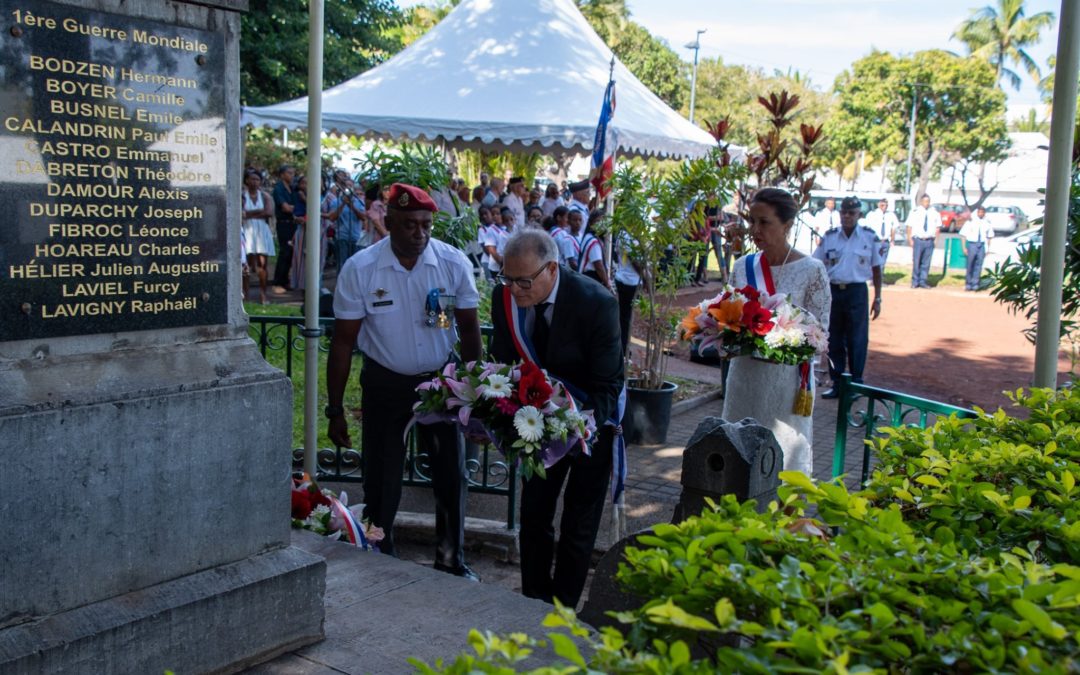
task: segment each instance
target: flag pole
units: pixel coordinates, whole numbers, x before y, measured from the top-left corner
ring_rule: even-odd
[[[605,236],[605,270],[607,271],[609,282],[614,289],[614,271],[612,266],[613,250],[613,234],[609,226]],[[612,162],[612,171],[614,171],[614,166],[617,159],[618,142],[616,130],[612,130],[612,134],[614,142],[611,152]],[[606,200],[605,207],[605,213],[610,220],[614,201],[613,191],[609,190]],[[615,55],[612,53],[609,70],[609,85],[613,81],[615,62]]]
[[[317,474],[318,402],[318,349],[322,331],[319,321],[319,297],[321,285],[321,236],[320,210],[321,196],[321,133],[323,69],[324,0],[313,0],[309,5],[308,113],[308,203],[307,220],[303,240],[307,251],[294,251],[294,255],[305,255],[305,323],[302,334],[305,339],[304,400],[304,471],[314,480]]]

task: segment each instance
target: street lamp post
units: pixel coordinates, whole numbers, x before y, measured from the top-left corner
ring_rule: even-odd
[[[706,28],[697,30],[694,42],[686,44],[685,48],[694,50],[694,57],[692,74],[691,95],[689,111],[689,121],[694,122],[695,97],[696,91],[696,78],[698,66],[698,55],[700,47],[700,35],[706,32]]]

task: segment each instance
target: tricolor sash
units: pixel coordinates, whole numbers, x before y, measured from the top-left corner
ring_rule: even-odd
[[[745,256],[745,268],[748,285],[772,295],[776,293],[775,285],[770,267],[763,252]],[[794,414],[802,416],[810,416],[812,412],[814,391],[814,379],[811,372],[811,361],[804,361],[798,365],[799,382],[793,409]]]
[[[356,519],[350,510],[336,497],[330,497],[331,504],[333,511],[343,520],[345,533],[349,542],[356,546],[368,551],[369,547],[362,525]]]

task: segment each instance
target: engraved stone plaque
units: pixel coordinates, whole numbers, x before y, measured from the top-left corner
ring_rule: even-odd
[[[38,0],[0,0],[3,67],[0,71],[0,207],[5,211],[0,231],[0,341],[227,323],[227,270],[224,40],[222,34]]]

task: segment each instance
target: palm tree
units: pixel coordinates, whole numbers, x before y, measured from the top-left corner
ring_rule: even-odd
[[[1039,119],[1036,109],[1029,109],[1026,117],[1013,120],[1010,124],[1010,131],[1015,132],[1037,132],[1045,134],[1049,133],[1049,119]]]
[[[1024,0],[997,0],[997,7],[988,6],[972,11],[971,16],[955,30],[952,37],[964,43],[971,55],[986,59],[996,70],[999,81],[1003,78],[1016,90],[1020,89],[1022,78],[1005,64],[1010,63],[1022,66],[1037,83],[1040,79],[1040,69],[1036,62],[1024,49],[1040,42],[1042,30],[1052,26],[1055,20],[1055,13],[1048,11],[1040,12],[1029,17],[1025,17]]]

